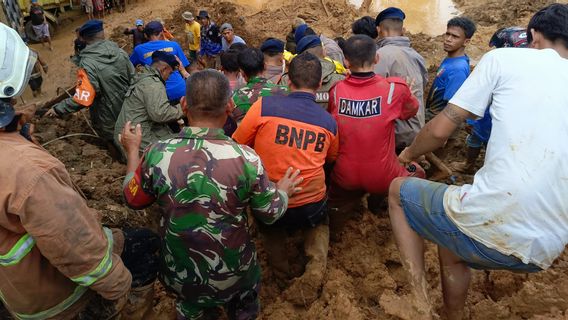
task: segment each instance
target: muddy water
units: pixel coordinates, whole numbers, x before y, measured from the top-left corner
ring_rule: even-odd
[[[410,32],[415,33],[422,32],[431,35],[438,35],[444,33],[446,28],[446,24],[449,19],[458,14],[458,12],[452,0],[358,0],[347,0],[352,4],[358,8],[365,4],[368,8],[369,13],[374,16],[380,11],[388,7],[393,6],[401,8],[406,14],[405,27]],[[235,0],[233,1],[243,5],[247,5],[258,10],[262,8],[263,4],[270,0]]]
[[[392,6],[401,8],[406,14],[405,26],[406,30],[415,33],[421,32],[432,35],[437,35],[445,33],[447,21],[459,13],[454,4],[451,0],[372,0],[370,5],[368,11],[375,14],[388,7]],[[358,7],[367,1],[362,0],[350,0],[351,3]]]

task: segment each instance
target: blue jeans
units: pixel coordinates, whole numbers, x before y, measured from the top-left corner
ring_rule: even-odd
[[[409,178],[401,184],[400,194],[401,202],[407,221],[413,230],[423,237],[449,250],[464,261],[470,268],[485,270],[508,270],[520,272],[535,272],[542,270],[534,264],[525,264],[519,259],[513,256],[508,256],[486,246],[463,233],[446,214],[443,205],[443,196],[449,185],[416,178]]]

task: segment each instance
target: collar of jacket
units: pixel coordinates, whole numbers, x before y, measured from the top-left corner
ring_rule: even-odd
[[[288,94],[289,99],[290,98],[300,98],[307,99],[311,100],[315,102],[316,100],[316,98],[314,94],[306,92],[300,91],[295,91]]]
[[[381,48],[385,46],[390,45],[405,47],[410,47],[410,40],[408,37],[400,36],[396,36],[394,37],[386,37],[378,40],[377,43],[378,48]]]
[[[165,81],[162,77],[160,73],[156,68],[146,65],[144,67],[145,72],[146,72],[152,75],[153,76],[157,76],[164,85],[165,85]],[[172,73],[174,72],[173,70]]]
[[[223,128],[212,128],[190,127],[183,127],[178,136],[179,138],[188,139],[212,140],[229,140],[230,138],[224,134]]]
[[[247,86],[252,85],[259,83],[265,83],[269,80],[261,76],[255,76],[251,78],[250,78],[247,83]]]

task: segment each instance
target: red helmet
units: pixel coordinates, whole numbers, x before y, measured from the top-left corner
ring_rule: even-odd
[[[519,48],[528,47],[527,34],[526,29],[521,27],[510,27],[506,28],[502,28],[495,32],[490,41],[489,44],[492,47],[500,48],[509,47],[515,47]]]

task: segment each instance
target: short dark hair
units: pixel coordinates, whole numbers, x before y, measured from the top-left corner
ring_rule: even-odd
[[[238,57],[238,61],[239,67],[244,73],[248,78],[258,75],[264,71],[264,55],[260,49],[254,48],[247,48],[239,52]]]
[[[541,33],[545,39],[553,42],[562,41],[563,45],[568,49],[568,5],[556,3],[543,8],[534,15],[529,22],[527,29],[527,39],[530,44],[533,40],[531,29],[533,29],[537,32]]]
[[[447,24],[447,27],[457,27],[461,28],[464,32],[466,39],[468,39],[472,38],[476,31],[476,26],[474,22],[468,18],[466,17],[457,17],[450,19]]]
[[[188,111],[197,116],[202,117],[211,117],[213,118],[221,116],[225,112],[225,108],[231,96],[230,84],[226,77],[221,73],[215,70],[208,69],[194,73],[186,80],[186,98]]]
[[[347,40],[345,44],[344,53],[345,57],[349,62],[352,66],[360,68],[373,64],[376,56],[376,52],[377,48],[375,43],[373,39],[366,35],[354,35]]]
[[[342,51],[344,51],[344,49],[346,41],[343,37],[337,37],[334,39]]]
[[[351,27],[352,31],[353,34],[357,35],[361,34],[366,35],[374,39],[378,37],[378,34],[375,23],[375,19],[369,16],[364,16],[353,23]]]
[[[238,42],[233,44],[228,48],[239,52],[249,47],[245,44],[240,42]]]
[[[221,53],[220,58],[221,65],[223,69],[224,70],[230,72],[238,72],[239,70],[238,57],[239,52],[237,50],[229,49],[228,51]]]
[[[290,81],[298,88],[303,88],[316,90],[319,88],[322,75],[322,68],[320,60],[314,55],[308,52],[304,52],[294,58],[290,64],[288,73]]]

